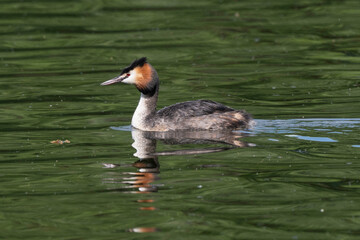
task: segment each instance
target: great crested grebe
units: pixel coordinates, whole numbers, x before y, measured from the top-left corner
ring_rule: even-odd
[[[108,85],[121,82],[134,85],[142,93],[137,107],[133,115],[131,123],[135,128],[146,131],[163,131],[186,130],[232,130],[240,128],[246,128],[250,126],[252,122],[251,116],[243,110],[237,110],[216,102],[209,100],[203,100],[189,101],[175,104],[164,108],[158,111],[156,110],[159,88],[159,78],[155,69],[148,63],[146,57],[135,60],[130,66],[123,69],[120,75],[114,78],[104,82],[100,85]]]

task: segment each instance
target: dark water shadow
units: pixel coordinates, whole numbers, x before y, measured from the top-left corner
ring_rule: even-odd
[[[160,167],[159,157],[164,156],[176,156],[198,154],[205,154],[225,151],[236,148],[242,148],[256,145],[239,140],[248,135],[246,133],[227,131],[196,131],[162,132],[148,132],[135,129],[131,129],[132,137],[134,141],[132,146],[136,151],[133,155],[139,159],[130,165],[136,168],[137,172],[122,172],[122,176],[119,181],[130,191],[122,190],[124,192],[143,195],[136,201],[141,204],[148,204],[156,201],[151,197],[145,198],[143,194],[158,192],[161,185],[154,184],[155,180],[159,179]],[[158,140],[168,145],[197,144],[219,144],[224,145],[219,147],[203,148],[197,148],[177,150],[167,151],[156,151]],[[127,230],[131,232],[154,232],[159,230],[153,227],[138,227]],[[105,168],[130,167],[126,165],[107,163],[103,163]],[[144,206],[138,209],[150,212],[158,209],[154,206]]]

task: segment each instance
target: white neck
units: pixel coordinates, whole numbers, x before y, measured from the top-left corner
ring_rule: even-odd
[[[158,94],[157,92],[152,96],[145,95],[142,93],[137,107],[133,115],[131,124],[134,127],[141,130],[148,130],[150,126],[149,127],[149,122],[146,121],[150,116],[156,112],[156,108],[157,102]]]

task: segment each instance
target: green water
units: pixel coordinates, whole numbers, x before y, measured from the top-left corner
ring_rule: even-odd
[[[0,7],[0,239],[11,239],[358,239],[360,218],[360,160],[360,89],[359,50],[360,28],[360,3],[356,1],[264,1],[160,1],[3,1]],[[161,86],[159,107],[193,99],[211,99],[252,113],[258,124],[253,129],[237,133],[248,148],[233,148],[218,141],[211,143],[173,145],[131,132],[129,124],[140,95],[134,87],[124,85],[101,87],[100,83],[115,76],[134,59],[145,55],[160,74]],[[49,143],[55,139],[70,140],[67,144],[58,145]],[[146,141],[145,149],[137,144]],[[156,148],[157,155],[148,154]]]

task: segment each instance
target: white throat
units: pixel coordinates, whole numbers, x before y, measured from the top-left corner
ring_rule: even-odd
[[[155,113],[156,111],[157,93],[150,97],[145,95],[142,93],[137,107],[133,115],[131,125],[136,128],[141,130],[145,130],[149,129],[149,122],[146,121],[150,118],[148,118],[150,115]]]

